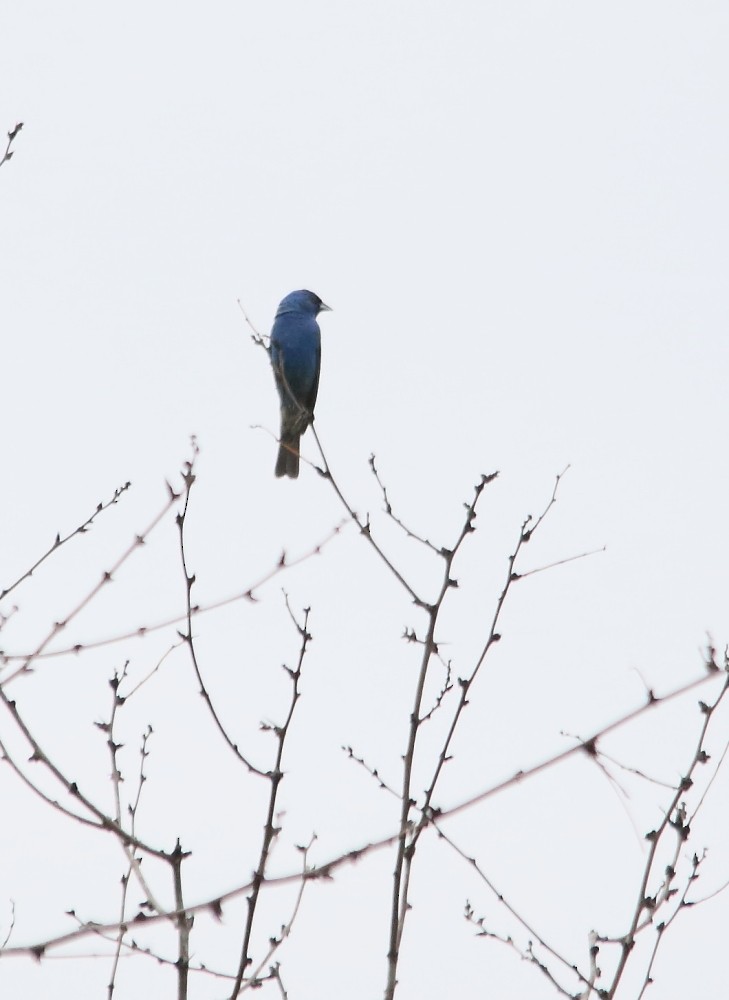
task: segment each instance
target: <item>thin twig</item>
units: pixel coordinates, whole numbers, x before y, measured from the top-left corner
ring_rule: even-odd
[[[604,553],[607,549],[606,545],[602,547],[573,555],[517,574],[517,579],[524,579],[542,572],[583,559],[588,558],[594,555]]]
[[[283,943],[291,934],[296,918],[299,912],[307,880],[302,877],[291,914],[286,924],[282,925],[278,934],[269,938],[269,947],[266,953],[241,988],[241,993],[249,988],[256,989],[267,979],[272,978],[270,970],[267,976],[263,976],[263,969],[271,960],[273,956]],[[302,854],[302,874],[306,874],[308,853],[316,837],[313,835],[308,845],[298,847]]]
[[[165,661],[170,655],[174,651],[184,644],[184,640],[181,639],[177,642],[172,644],[162,655],[158,660],[156,665],[125,695],[127,701],[144,685],[155,675]]]
[[[607,753],[602,748],[599,752],[599,757],[604,760],[609,762],[628,774],[632,774],[650,783],[660,787],[673,791],[677,788],[675,782],[666,781],[650,776],[640,769],[623,763],[615,757]],[[560,734],[570,739],[574,740],[582,746],[586,746],[587,741],[580,736],[562,730]]]
[[[254,603],[258,600],[255,592],[285,570],[295,567],[320,554],[323,550],[343,529],[345,522],[341,522],[313,547],[299,556],[290,559],[286,552],[282,553],[275,565],[255,582],[244,590],[206,605],[193,605],[189,613],[192,618],[244,600]],[[144,626],[96,641],[77,643],[72,646],[40,653],[9,653],[0,651],[0,663],[14,662],[27,659],[31,657],[35,660],[46,660],[106,647],[126,640],[145,637],[151,633],[175,626],[184,625],[188,617],[188,611],[153,624]]]
[[[193,441],[193,455],[191,461],[187,463],[183,472],[184,487],[185,491],[183,509],[177,514],[176,521],[179,533],[180,554],[185,581],[186,603],[186,632],[180,634],[188,649],[201,694],[213,719],[216,727],[227,745],[242,764],[252,773],[265,778],[267,773],[254,766],[240,750],[228,733],[213,703],[209,692],[203,680],[196,652],[192,628],[193,607],[192,602],[192,590],[196,577],[188,572],[185,549],[185,526],[192,487],[195,481],[194,464],[198,452],[197,445]]]
[[[247,898],[247,913],[237,974],[229,999],[235,1000],[241,990],[246,971],[253,960],[251,954],[251,941],[256,911],[261,889],[266,879],[266,870],[273,842],[280,830],[275,822],[278,791],[284,776],[282,768],[285,743],[300,694],[299,686],[303,664],[311,637],[308,628],[310,609],[304,608],[303,624],[298,622],[286,599],[286,603],[291,619],[300,635],[300,647],[296,668],[283,667],[291,682],[291,697],[287,715],[282,726],[262,727],[272,730],[278,742],[274,765],[267,775],[270,785],[268,808],[258,862],[251,885],[251,891]],[[305,870],[302,879],[309,874]]]
[[[14,152],[11,148],[12,143],[23,127],[24,122],[19,122],[7,133],[8,137],[8,140],[5,151],[0,161],[0,166],[9,161],[13,157]]]
[[[32,750],[31,760],[43,764],[69,795],[89,812],[93,819],[71,812],[36,788],[28,778],[27,783],[51,805],[72,818],[87,825],[111,832],[124,844],[132,845],[150,855],[169,862],[169,854],[142,841],[124,829],[111,817],[98,807],[81,791],[76,782],[69,779],[46,754],[22,717],[15,701],[11,700],[6,693],[4,686],[0,686],[0,701],[6,708]],[[11,761],[7,746],[3,746],[3,755],[6,760]],[[20,773],[20,769],[15,766],[16,773]]]
[[[127,482],[122,486],[116,489],[111,499],[103,503],[99,503],[89,517],[63,538],[58,533],[47,551],[36,560],[34,564],[17,579],[0,593],[0,600],[4,599],[24,581],[33,576],[34,572],[52,555],[77,535],[87,533],[98,516],[112,506],[118,503],[120,498],[131,486],[131,482]]]
[[[393,1000],[397,981],[396,974],[401,942],[409,906],[408,891],[412,866],[418,841],[433,814],[432,801],[441,773],[449,757],[451,744],[461,715],[467,705],[470,690],[491,648],[501,637],[496,629],[509,591],[518,576],[515,571],[516,561],[523,545],[529,542],[556,501],[561,474],[556,479],[552,495],[542,514],[536,521],[530,516],[523,521],[517,543],[509,559],[506,580],[497,602],[486,641],[469,677],[459,678],[460,694],[424,799],[419,820],[409,830],[409,819],[412,799],[411,776],[418,729],[427,716],[421,716],[422,692],[432,652],[436,647],[434,638],[437,620],[447,591],[455,583],[451,578],[452,562],[464,539],[475,527],[476,507],[482,491],[489,479],[483,477],[470,504],[466,506],[467,515],[456,545],[447,555],[443,581],[439,598],[429,611],[429,624],[414,706],[411,716],[409,744],[405,755],[404,780],[402,797],[401,836],[395,870],[388,963],[388,976],[385,994],[386,1000]]]
[[[451,849],[473,869],[502,906],[513,916],[529,935],[537,941],[540,946],[568,970],[576,975],[582,983],[587,983],[588,979],[582,974],[574,964],[570,962],[553,947],[546,942],[544,938],[507,900],[481,868],[475,858],[468,855],[445,833],[437,822],[433,822],[433,826],[437,833],[439,838],[449,845]],[[467,911],[470,904],[466,903]]]
[[[337,496],[347,512],[348,516],[357,526],[361,534],[369,543],[393,575],[410,596],[416,605],[427,610],[428,606],[394,565],[373,537],[371,533],[369,522],[364,522],[354,510],[344,496],[333,476],[315,427],[312,422],[311,427],[324,467],[320,471],[323,477],[328,479]]]
[[[392,887],[389,946],[387,956],[387,980],[384,1000],[393,1000],[397,983],[397,971],[406,917],[410,906],[408,896],[411,869],[417,838],[409,836],[411,829],[411,810],[413,805],[412,782],[417,737],[421,726],[430,714],[423,714],[422,705],[426,679],[431,659],[437,652],[435,633],[441,608],[447,593],[457,584],[451,574],[454,560],[467,536],[474,532],[477,506],[487,484],[493,481],[494,476],[483,476],[475,488],[472,500],[465,505],[466,515],[455,543],[450,549],[443,549],[439,552],[444,562],[440,590],[435,602],[427,607],[428,623],[410,720],[407,748],[403,757],[400,828]],[[423,829],[429,818],[429,812],[423,812],[420,820]]]
[[[371,454],[369,460],[370,469],[382,493],[385,512],[404,533],[408,537],[419,542],[435,553],[440,555],[441,549],[424,537],[415,532],[406,525],[401,518],[396,515],[392,506],[387,489],[379,474],[376,464],[375,454]]]
[[[10,919],[7,933],[0,944],[0,953],[4,950],[8,944],[11,938],[15,925],[15,904],[14,900],[10,900]]]
[[[520,948],[511,936],[504,936],[486,927],[484,917],[476,917],[470,902],[466,901],[464,916],[467,921],[476,927],[479,936],[502,943],[515,952],[521,960],[536,966],[548,979],[555,990],[561,995],[571,1000],[575,1000],[573,994],[568,993],[565,989],[552,974],[544,962],[539,959],[534,952],[532,942],[529,943],[526,949]]]
[[[168,483],[168,500],[142,533],[136,536],[132,542],[121,554],[109,570],[103,573],[101,579],[67,615],[63,620],[54,623],[47,635],[33,652],[24,657],[22,665],[2,680],[2,687],[6,688],[18,676],[31,672],[33,662],[40,657],[49,643],[58,635],[92,602],[102,589],[112,581],[115,573],[121,568],[134,552],[144,545],[151,532],[159,525],[178,499],[178,495]]]
[[[108,723],[97,723],[97,727],[107,734],[107,746],[110,754],[111,766],[111,778],[114,797],[115,817],[118,828],[123,829],[121,797],[121,783],[123,779],[119,767],[117,755],[121,745],[116,742],[114,728],[118,709],[125,704],[126,696],[119,693],[119,689],[126,677],[128,664],[125,664],[120,675],[117,671],[109,682],[113,697],[112,706]],[[129,874],[133,871],[146,895],[146,905],[160,913],[164,908],[155,898],[142,871],[134,849],[129,843],[121,842],[130,870]],[[144,781],[143,765],[146,755],[146,743],[151,733],[151,729],[143,739],[142,766],[139,789]]]
[[[125,922],[129,883],[132,873],[135,873],[140,884],[146,895],[146,906],[160,913],[162,908],[156,901],[140,868],[140,859],[137,858],[133,848],[123,844],[128,864],[127,869],[122,878],[122,890],[120,904],[120,922],[115,944],[115,950],[110,979],[107,989],[109,1000],[112,1000],[120,958],[126,932]],[[117,822],[122,827],[122,817],[120,783],[122,779],[117,760],[117,752],[119,748],[114,736],[114,725],[118,708],[124,704],[134,692],[124,696],[119,694],[119,686],[125,678],[127,666],[126,663],[122,675],[115,674],[110,684],[114,694],[112,710],[109,723],[99,727],[108,731],[108,742],[111,758]],[[153,731],[149,725],[142,738],[136,798],[128,807],[130,818],[130,834],[135,835],[136,815],[139,807],[142,789],[146,780],[144,768],[148,754],[147,745]]]
[[[252,331],[252,339],[257,346],[262,346],[268,353],[269,349],[268,341],[271,339],[268,336],[260,334],[250,319],[240,299],[236,299],[237,303],[246,323]]]
[[[658,909],[670,897],[670,885],[675,875],[678,853],[689,836],[690,828],[686,821],[686,810],[681,800],[693,783],[692,775],[696,768],[708,759],[703,747],[710,721],[715,710],[723,699],[729,685],[729,679],[725,679],[721,690],[711,706],[702,700],[699,704],[703,719],[693,759],[675,792],[660,824],[646,836],[650,846],[638,891],[636,903],[628,930],[620,940],[620,958],[609,989],[605,991],[606,1000],[614,998],[634,948],[636,937],[640,930],[652,923]],[[672,830],[677,838],[673,861],[665,869],[664,880],[656,894],[650,895],[648,885],[653,869],[659,845],[667,830]]]
[[[351,746],[342,746],[341,748],[347,755],[352,760],[363,768],[378,784],[381,789],[385,790],[399,800],[400,798],[400,792],[383,780],[377,769],[370,767],[363,758],[356,754]]]
[[[177,915],[178,938],[179,944],[178,959],[176,964],[178,976],[178,1000],[187,1000],[187,994],[189,963],[190,958],[189,945],[190,934],[194,919],[194,916],[185,912],[182,884],[182,862],[189,856],[189,852],[183,852],[179,839],[171,856],[175,902],[175,907]]]

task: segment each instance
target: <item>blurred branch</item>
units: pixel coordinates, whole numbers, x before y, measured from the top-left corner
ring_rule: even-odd
[[[395,844],[400,838],[400,829],[388,836],[347,851],[308,869],[277,877],[265,877],[259,880],[259,889],[295,884],[300,881],[329,880],[337,870],[361,861],[363,857]],[[495,784],[449,808],[433,811],[433,818],[440,823],[471,808],[477,804],[535,776],[586,750],[581,743],[568,748],[529,767],[519,770],[511,777]],[[39,959],[50,949],[57,948],[97,932],[114,934],[119,928],[119,921],[90,923],[73,931],[50,937],[33,944],[7,947],[0,952],[0,957],[21,956]],[[646,701],[635,709],[601,728],[589,738],[593,745],[609,733],[635,720],[652,709],[681,697],[716,678],[716,672],[709,672],[658,697],[651,691]],[[208,912],[219,918],[225,903],[250,892],[254,884],[252,879],[224,893],[184,908],[186,914]],[[126,926],[140,928],[179,918],[180,912],[174,910],[163,913],[149,915],[141,914],[126,922]],[[148,849],[135,838],[129,838],[130,843],[135,843],[143,850]],[[161,852],[150,851],[166,860],[168,856]]]
[[[647,782],[666,789],[675,790],[676,786],[675,783],[666,781],[650,776],[640,769],[623,763],[615,757],[600,749],[599,756],[601,762],[607,761],[626,773],[635,775]],[[584,747],[589,742],[581,737],[562,731],[561,734],[580,743]],[[604,772],[610,777],[612,777],[606,767]]]
[[[507,788],[553,767],[579,753],[593,754],[599,741],[607,735],[637,719],[645,713],[690,693],[712,680],[716,680],[716,674],[711,673],[703,675],[660,696],[651,691],[643,704],[596,731],[581,744],[563,750],[524,770],[517,771],[510,777],[489,787],[481,792],[470,796],[453,806],[432,811],[435,818],[443,818],[455,816],[471,808],[475,805],[499,794]]]
[[[532,569],[515,575],[517,579],[525,579],[536,574],[595,555],[600,554],[606,551],[606,545],[599,548],[585,551]]]
[[[141,946],[133,939],[123,941],[120,960],[136,958],[149,958],[157,965],[177,969],[178,958],[171,958],[150,948]],[[81,959],[87,960],[94,959],[107,960],[113,957],[113,953],[109,951],[98,952],[76,952],[67,955],[59,954],[55,955],[51,954],[43,956],[43,960],[47,962],[59,962],[68,961],[75,962]],[[234,977],[231,973],[224,972],[201,963],[197,964],[191,960],[188,971],[206,977],[233,981]],[[116,945],[116,937],[100,932],[96,926],[89,931],[100,941]],[[67,915],[72,917],[80,927],[86,925],[74,911],[69,911]]]
[[[282,1000],[288,1000],[288,993],[285,988],[280,975],[279,965],[275,964],[271,969],[269,973],[269,979],[275,982],[279,989]]]

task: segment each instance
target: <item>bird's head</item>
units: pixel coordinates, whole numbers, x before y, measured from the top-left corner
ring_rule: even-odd
[[[277,316],[287,313],[298,312],[316,316],[322,311],[331,311],[331,307],[322,302],[321,298],[314,293],[305,289],[292,291],[282,299],[277,310]]]

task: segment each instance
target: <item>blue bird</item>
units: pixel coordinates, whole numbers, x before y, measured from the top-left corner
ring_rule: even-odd
[[[320,311],[331,311],[316,294],[307,290],[298,290],[290,293],[280,302],[272,329],[270,341],[270,356],[280,401],[281,425],[278,456],[275,471],[277,477],[287,476],[297,479],[299,472],[299,449],[300,437],[312,421],[319,383],[321,353],[320,330],[316,319]]]

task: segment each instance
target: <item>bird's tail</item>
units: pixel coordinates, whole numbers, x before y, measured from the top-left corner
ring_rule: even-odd
[[[299,449],[300,437],[292,437],[282,438],[280,444],[275,470],[276,477],[280,477],[287,476],[294,479],[298,477],[299,473]]]

